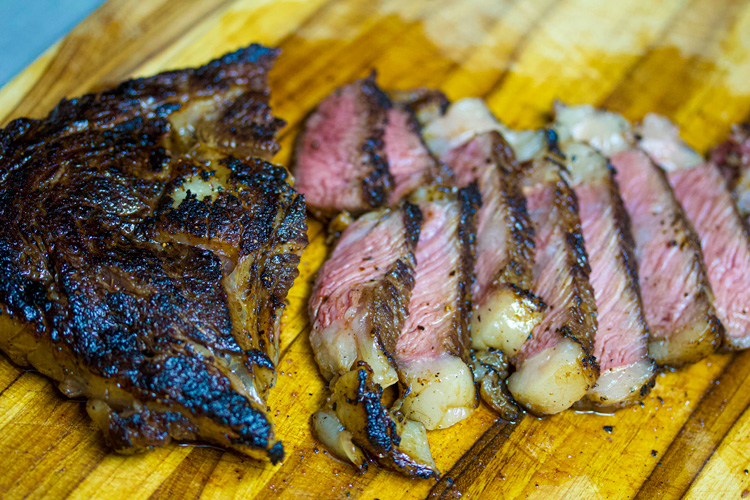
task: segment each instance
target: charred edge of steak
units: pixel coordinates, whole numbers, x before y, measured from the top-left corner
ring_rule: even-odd
[[[231,86],[240,86],[265,102],[268,98],[267,75],[281,51],[275,48],[268,48],[258,44],[252,45],[224,55],[200,67],[165,72],[149,77],[125,81],[112,89],[71,99],[63,99],[44,120],[41,133],[51,136],[67,131],[69,127],[79,123],[87,123],[88,128],[100,128],[110,123],[116,124],[138,115],[143,115],[145,111],[151,114],[150,118],[165,117],[183,107],[175,95],[187,92],[201,90],[216,94],[227,91]],[[12,140],[18,140],[32,120],[22,118],[10,123],[6,130],[12,133]],[[274,132],[285,125],[284,120],[274,119],[269,125]],[[4,138],[0,140],[0,152],[7,143]],[[232,120],[228,115],[224,120],[225,124]],[[149,103],[145,110],[143,106],[147,99]],[[271,133],[264,131],[264,137]]]
[[[535,303],[539,304],[541,312],[547,308],[542,300],[529,292],[533,282],[532,269],[535,256],[534,229],[527,207],[526,200],[522,190],[522,175],[523,167],[517,162],[512,148],[499,133],[493,132],[495,144],[493,150],[497,164],[503,173],[506,181],[501,188],[502,195],[505,199],[507,211],[506,218],[506,225],[510,230],[510,237],[507,242],[509,258],[507,263],[498,277],[498,281],[513,285],[525,294],[533,298]]]
[[[408,306],[411,293],[416,281],[415,271],[416,267],[416,248],[421,230],[423,216],[421,211],[417,205],[404,201],[401,208],[404,226],[404,235],[408,249],[408,254],[393,263],[379,285],[371,290],[371,304],[372,317],[370,325],[371,331],[392,366],[397,366],[394,356],[398,339],[408,314]]]
[[[334,396],[333,409],[338,414],[345,426],[352,434],[353,441],[364,449],[367,454],[373,458],[381,465],[409,476],[424,478],[438,477],[439,473],[429,455],[420,460],[415,452],[420,447],[402,440],[402,430],[408,419],[398,412],[389,411],[382,403],[383,388],[372,380],[372,370],[364,361],[358,361],[356,369],[356,387],[350,387],[351,372],[337,381]],[[344,413],[340,407],[347,404],[350,410]],[[417,445],[427,446],[426,452],[430,452],[426,442]]]
[[[563,178],[559,177],[556,186],[555,201],[566,229],[564,242],[567,247],[566,257],[569,271],[573,277],[572,281],[574,302],[569,310],[567,322],[560,330],[560,334],[572,340],[581,346],[583,353],[582,367],[594,375],[594,379],[598,378],[600,370],[598,363],[593,353],[596,327],[596,306],[594,293],[589,281],[591,271],[581,229],[580,222],[577,197],[572,189]]]
[[[478,187],[475,181],[468,186],[458,190],[457,197],[461,210],[457,231],[458,240],[461,252],[460,261],[459,297],[457,302],[457,312],[455,316],[458,345],[453,349],[453,353],[457,355],[466,362],[470,363],[469,352],[471,343],[470,330],[472,307],[472,290],[475,278],[474,272],[476,249],[476,214],[482,202]]]
[[[423,220],[423,216],[421,211],[418,206],[408,201],[404,201],[402,205],[403,219],[404,221],[405,235],[411,252],[415,252],[418,242]]]
[[[418,139],[432,160],[432,167],[424,180],[425,184],[446,187],[454,185],[453,179],[454,177],[453,171],[430,150],[424,140],[422,133],[422,125],[413,106],[402,102],[394,102],[393,105],[399,107],[405,111],[409,116],[408,123],[409,127]]]
[[[422,87],[408,90],[398,90],[389,92],[389,96],[393,102],[403,106],[411,111],[420,125],[420,127],[445,113],[450,103],[447,97],[439,90]]]
[[[394,181],[390,171],[384,149],[385,144],[383,139],[387,122],[387,111],[391,106],[388,96],[378,87],[375,80],[376,76],[374,70],[370,76],[362,81],[362,92],[365,102],[365,106],[368,111],[369,127],[372,132],[365,140],[361,147],[361,152],[364,156],[363,162],[371,167],[369,174],[362,180],[363,199],[368,206],[374,208],[387,203],[388,197],[394,185]]]

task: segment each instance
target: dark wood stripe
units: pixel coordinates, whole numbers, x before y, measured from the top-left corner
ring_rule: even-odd
[[[646,500],[658,497],[668,499],[682,497],[710,457],[738,419],[750,406],[750,351],[746,351],[735,356],[711,387],[703,396],[651,474],[641,486],[635,498]]]
[[[15,376],[1,391],[0,389],[0,397],[2,397],[5,392],[17,381],[19,380],[24,373],[23,371],[22,371]],[[3,360],[0,362],[4,362],[7,360]]]
[[[543,14],[537,17],[514,47],[510,53],[503,70],[496,80],[481,97],[485,99],[501,87],[510,73],[514,64],[519,60],[524,50],[537,33],[537,30],[545,20],[549,18],[566,0],[558,0],[548,7]]]
[[[707,61],[703,56],[690,54],[679,56],[679,49],[666,45],[659,46],[657,39],[646,52],[620,80],[617,85],[601,103],[603,107],[611,107],[615,109],[626,109],[632,99],[628,99],[628,93],[638,93],[641,99],[644,86],[638,84],[638,76],[641,69],[646,68],[647,76],[652,75],[653,71],[648,71],[648,65],[653,57],[658,57],[662,50],[675,50],[676,56],[683,58],[682,64],[672,63],[670,69],[682,83],[678,86],[668,87],[661,86],[657,87],[648,86],[644,89],[648,95],[653,88],[661,92],[662,98],[655,102],[659,107],[662,114],[670,115],[685,103],[686,97],[692,93],[695,82],[701,82],[699,77],[704,75]],[[725,27],[729,20],[734,20],[739,10],[744,7],[744,3],[731,0],[709,0],[712,9],[719,12],[701,40],[701,46],[709,46],[722,42],[716,38],[726,32]],[[678,9],[675,16],[670,20],[669,29],[673,28],[681,22],[684,17],[690,17],[690,7],[694,4],[707,2],[704,0],[693,0],[690,6]],[[664,30],[659,38],[663,39],[669,30]]]
[[[448,472],[444,474],[436,485],[432,488],[427,497],[431,499],[454,499],[461,498],[467,490],[483,472],[485,468],[496,454],[502,443],[507,440],[520,423],[520,421],[513,424],[498,420],[488,429]]]
[[[636,59],[619,79],[618,83],[611,92],[600,101],[599,106],[606,108],[613,97],[629,84],[633,76],[643,65],[647,60],[650,53],[663,41],[666,36],[679,22],[683,14],[688,10],[692,4],[702,0],[690,0],[688,5],[682,5],[676,8],[666,24],[659,32],[652,42],[647,47],[644,54]]]
[[[224,450],[208,447],[195,447],[190,452],[151,495],[149,500],[182,498],[180,499],[198,499],[215,469],[221,460]],[[243,473],[238,468],[238,474]]]

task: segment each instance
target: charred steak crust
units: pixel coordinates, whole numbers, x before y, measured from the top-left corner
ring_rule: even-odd
[[[498,165],[507,181],[500,186],[502,195],[506,202],[506,224],[510,231],[510,237],[507,241],[509,260],[497,278],[498,282],[508,283],[515,288],[523,295],[527,295],[534,300],[542,311],[547,307],[543,302],[528,291],[532,285],[532,265],[535,251],[534,240],[534,229],[527,208],[526,199],[523,193],[521,176],[524,166],[518,163],[512,148],[504,138],[497,131],[492,131],[494,146],[493,150]]]
[[[298,273],[299,255],[307,243],[304,200],[289,186],[286,170],[251,156],[270,157],[278,148],[274,135],[284,122],[270,115],[266,75],[279,51],[254,44],[195,69],[173,71],[123,83],[114,89],[62,102],[43,120],[18,119],[0,132],[0,301],[3,305],[3,325],[21,328],[0,341],[0,345],[18,362],[31,364],[61,382],[66,394],[90,397],[89,412],[120,452],[163,444],[172,439],[204,439],[251,454],[261,449],[274,463],[284,457],[265,409],[265,395],[274,378],[281,313],[287,293]],[[221,176],[220,186],[207,196],[195,192],[195,181],[207,185]]]
[[[385,145],[383,138],[387,121],[387,110],[392,106],[388,97],[375,83],[375,71],[362,82],[362,92],[365,98],[368,119],[371,135],[365,139],[361,147],[364,163],[370,166],[370,171],[364,178],[362,182],[363,198],[369,208],[373,208],[383,205],[387,202],[389,193],[393,189],[394,181],[388,167],[388,162],[384,150]]]
[[[565,235],[565,245],[569,248],[565,254],[569,271],[572,277],[573,296],[576,297],[568,311],[568,320],[560,329],[561,334],[580,345],[583,351],[583,369],[588,368],[590,377],[595,381],[600,371],[598,363],[593,353],[593,345],[597,324],[597,317],[595,297],[589,279],[591,271],[580,225],[577,195],[563,177],[559,176],[555,184],[555,202],[566,230]],[[565,166],[558,165],[562,170]]]
[[[414,271],[416,266],[415,253],[421,229],[423,216],[418,206],[405,200],[401,206],[404,229],[404,236],[406,241],[408,254],[403,258],[396,260],[390,267],[381,282],[370,290],[370,299],[365,298],[370,304],[369,308],[371,312],[370,329],[371,333],[379,344],[383,353],[393,367],[397,364],[393,357],[400,332],[408,313],[407,308],[416,279]]]
[[[389,169],[384,139],[391,103],[388,97],[376,84],[376,75],[374,70],[368,77],[338,88],[305,118],[303,131],[296,138],[293,153],[293,169],[298,190],[305,195],[309,210],[317,217],[327,221],[343,210],[358,216],[367,211],[387,204],[389,196],[394,187],[394,180]]]
[[[368,444],[365,448],[372,455],[383,465],[410,476],[425,478],[438,477],[439,473],[435,469],[420,463],[398,448],[402,440],[396,420],[405,418],[397,413],[392,413],[382,405],[383,390],[380,385],[372,381],[372,372],[365,362],[359,362],[357,368],[357,377],[359,382],[354,402],[362,405],[366,414],[365,438]]]
[[[458,190],[457,198],[461,208],[461,212],[457,232],[461,253],[460,262],[459,297],[457,303],[458,312],[455,316],[456,345],[448,350],[460,358],[469,365],[471,360],[470,354],[471,338],[470,328],[472,309],[472,289],[474,285],[475,275],[474,271],[476,251],[476,227],[477,211],[481,204],[481,196],[476,182],[472,182],[469,186]]]

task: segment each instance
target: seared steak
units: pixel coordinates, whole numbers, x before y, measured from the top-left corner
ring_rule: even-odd
[[[475,217],[480,195],[473,185],[454,194],[435,190],[420,191],[412,197],[425,217],[416,251],[416,282],[409,305],[409,314],[401,334],[395,343],[386,342],[385,349],[391,353],[401,376],[403,411],[405,415],[424,424],[427,429],[445,428],[467,417],[477,407],[472,373],[467,364],[470,338],[471,291],[474,273]]]
[[[378,88],[373,75],[340,88],[321,102],[317,109],[307,118],[304,128],[298,139],[295,154],[295,188],[305,196],[308,208],[317,216],[328,217],[344,210],[356,215],[387,203],[394,186],[394,179],[389,170],[385,152],[384,135],[388,120],[389,98]]]
[[[310,338],[317,362],[324,376],[331,381],[331,395],[326,406],[313,419],[314,430],[319,439],[342,458],[361,468],[367,465],[359,446],[385,466],[424,477],[438,474],[429,452],[424,425],[406,419],[398,407],[384,409],[381,399],[383,389],[398,382],[398,376],[393,358],[394,348],[404,327],[415,282],[415,252],[422,222],[422,214],[417,207],[407,202],[398,209],[384,209],[366,214],[348,226],[339,239],[330,257],[320,270],[309,304],[312,327]]]
[[[706,162],[679,139],[679,130],[664,117],[651,114],[646,116],[639,130],[641,135],[640,146],[667,171],[676,196],[700,238],[709,281],[715,294],[714,306],[725,331],[724,344],[731,349],[744,349],[750,347],[750,290],[746,285],[750,270],[750,242],[746,225],[738,212],[726,183],[717,165]]]
[[[274,135],[283,122],[273,117],[268,106],[267,73],[279,51],[253,45],[194,69],[174,71],[124,83],[113,89],[60,103],[45,120],[18,119],[0,132],[0,255],[1,348],[19,365],[29,364],[58,381],[65,395],[88,397],[88,412],[114,448],[126,453],[179,440],[204,440],[277,462],[284,456],[266,409],[266,395],[275,378],[280,320],[286,295],[296,276],[300,253],[307,243],[304,201],[288,184],[287,171],[264,161],[278,149]]]
[[[571,184],[578,198],[582,230],[591,268],[590,281],[596,297],[598,325],[594,346],[594,354],[600,366],[601,373],[597,383],[576,406],[614,409],[634,403],[649,391],[655,376],[654,363],[648,353],[649,331],[645,320],[638,278],[638,273],[630,224],[614,175],[614,171],[605,157],[589,146],[582,143],[562,140],[556,147],[564,154],[566,167],[571,177]],[[556,125],[555,132],[561,138],[569,137],[569,128],[573,123]]]
[[[735,126],[729,138],[711,151],[711,162],[718,166],[728,183],[729,188],[732,192],[739,211],[746,223],[750,220],[750,123]]]
[[[526,202],[521,191],[519,169],[510,147],[498,132],[492,131],[476,135],[467,142],[448,151],[443,159],[455,172],[456,183],[462,187],[477,182],[482,200],[477,216],[476,280],[472,289],[474,308],[472,319],[472,347],[479,358],[486,360],[491,359],[478,351],[499,350],[510,356],[515,355],[527,339],[533,329],[541,320],[545,306],[542,301],[529,292],[532,281],[532,267],[534,256],[533,230],[526,208]],[[505,413],[507,409],[507,397],[504,393],[504,384],[498,385],[500,378],[495,377],[492,370],[476,370],[487,377],[476,379],[480,384],[481,395],[490,406]]]
[[[533,274],[532,292],[543,299],[549,308],[545,317],[533,330],[530,338],[512,359],[517,369],[508,379],[508,387],[515,399],[537,415],[552,414],[567,409],[584,396],[594,385],[599,375],[599,367],[594,356],[594,344],[597,328],[595,295],[589,280],[590,269],[582,235],[576,195],[562,176],[561,166],[549,157],[541,157],[527,164],[523,188],[534,229],[535,259]]]
[[[409,106],[396,103],[388,111],[388,123],[385,130],[385,151],[388,161],[390,171],[394,181],[394,187],[388,200],[391,205],[396,204],[409,193],[420,187],[435,184],[440,185],[449,183],[452,173],[440,163],[429,151],[423,142],[420,133],[420,126]]]
[[[699,239],[673,192],[666,175],[646,154],[635,146],[629,123],[620,116],[610,112],[595,110],[588,106],[560,107],[557,112],[558,123],[567,126],[573,140],[586,142],[608,156],[616,171],[621,195],[630,218],[635,244],[635,252],[646,320],[650,330],[649,353],[656,363],[674,365],[695,361],[714,351],[721,341],[721,328],[712,305],[713,295],[708,281]]]

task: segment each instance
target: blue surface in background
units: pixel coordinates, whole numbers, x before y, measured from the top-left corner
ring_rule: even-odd
[[[0,86],[5,84],[59,39],[73,28],[105,0],[0,0]]]

